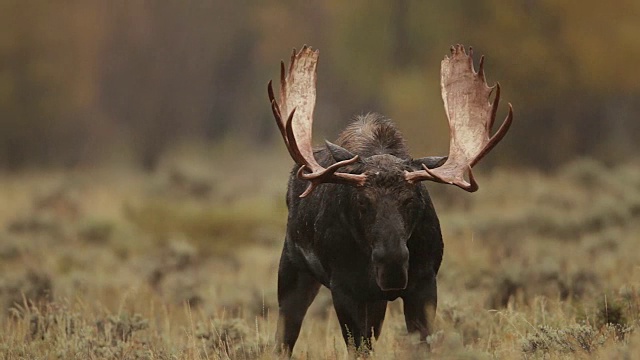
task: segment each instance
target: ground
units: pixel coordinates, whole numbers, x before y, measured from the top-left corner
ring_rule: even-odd
[[[281,151],[266,151],[239,159],[233,146],[222,147],[213,153],[179,154],[166,160],[156,174],[146,174],[124,166],[105,165],[99,168],[64,170],[32,170],[0,175],[0,359],[271,359],[277,313],[276,274],[286,221],[284,195],[291,162]],[[399,301],[390,303],[382,334],[370,359],[463,358],[630,358],[640,352],[640,241],[640,166],[629,164],[610,167],[588,160],[578,160],[549,174],[529,170],[501,169],[476,171],[481,190],[473,194],[439,184],[428,184],[441,219],[446,253],[438,278],[439,296],[435,334],[429,338],[430,352],[405,330]],[[300,359],[343,359],[347,354],[328,292],[323,289],[307,315],[293,357]]]

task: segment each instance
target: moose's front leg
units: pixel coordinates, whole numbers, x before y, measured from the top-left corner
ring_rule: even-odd
[[[345,342],[349,347],[351,338],[356,349],[371,350],[371,337],[378,339],[386,312],[387,300],[366,302],[358,301],[344,292],[332,290],[333,303],[340,323],[343,336]]]
[[[318,292],[320,285],[311,274],[306,271],[300,269],[292,263],[286,251],[284,249],[280,262],[278,277],[278,290],[279,316],[276,334],[276,341],[277,351],[285,351],[290,355],[298,338],[302,322],[308,308],[316,296]]]
[[[415,290],[403,296],[404,311],[406,326],[409,333],[420,332],[420,341],[425,341],[427,337],[433,332],[433,326],[437,304],[437,287],[435,274],[432,274],[420,281]]]

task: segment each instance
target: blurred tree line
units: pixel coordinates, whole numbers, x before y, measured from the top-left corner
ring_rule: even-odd
[[[510,134],[491,157],[492,161],[546,167],[558,165],[576,156],[592,156],[609,161],[628,159],[639,149],[640,107],[640,1],[620,0],[616,2],[552,0],[485,1],[455,0],[436,2],[413,0],[222,1],[218,0],[162,1],[86,0],[79,1],[0,0],[0,136],[0,168],[15,169],[31,166],[73,166],[100,162],[119,150],[130,153],[142,167],[153,170],[164,152],[176,143],[193,140],[214,142],[232,138],[261,146],[278,141],[266,95],[266,82],[277,77],[279,59],[286,59],[292,48],[307,43],[321,50],[315,132],[319,137],[334,138],[352,115],[370,111],[381,112],[398,122],[416,156],[447,152],[448,133],[439,91],[439,63],[452,43],[473,44],[476,54],[487,54],[486,69],[490,82],[501,80],[504,100],[514,103],[516,120]],[[504,104],[498,116],[506,114]]]

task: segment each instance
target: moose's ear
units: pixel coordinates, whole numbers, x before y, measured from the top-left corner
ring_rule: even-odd
[[[327,148],[330,152],[334,160],[337,162],[348,160],[352,159],[355,155],[350,152],[342,147],[325,140],[325,143]]]
[[[448,158],[447,156],[430,156],[411,160],[411,166],[418,169],[422,169],[422,165],[425,165],[429,169],[437,168],[441,166],[445,163]]]

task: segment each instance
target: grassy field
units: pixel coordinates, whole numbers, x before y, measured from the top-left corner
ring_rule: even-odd
[[[233,149],[221,149],[231,155],[170,158],[156,175],[146,175],[121,166],[71,172],[34,170],[0,177],[0,359],[271,359],[277,313],[276,273],[286,220],[284,194],[290,163],[282,152],[236,161]],[[371,359],[468,358],[528,359],[633,358],[640,353],[640,166],[631,164],[611,168],[583,159],[547,175],[532,171],[496,171],[477,174],[482,189],[474,195],[438,184],[428,184],[441,219],[445,243],[445,256],[439,276],[439,304],[430,354],[405,330],[399,302],[391,302],[382,333]],[[322,290],[306,317],[293,357],[301,359],[343,359],[347,355],[328,291]]]

